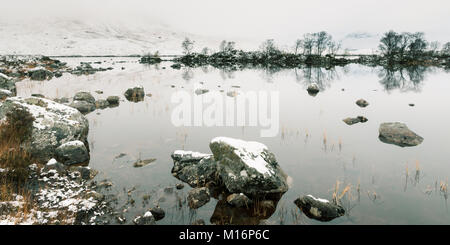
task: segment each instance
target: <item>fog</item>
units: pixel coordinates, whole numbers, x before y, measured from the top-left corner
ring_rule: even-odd
[[[291,41],[307,32],[325,30],[338,37],[354,32],[366,32],[374,34],[378,34],[391,29],[398,31],[424,31],[429,40],[438,40],[442,42],[450,40],[450,33],[447,26],[450,21],[450,0],[430,0],[426,1],[414,0],[369,0],[365,1],[357,0],[319,0],[312,1],[284,0],[271,1],[265,0],[226,0],[221,1],[205,0],[100,0],[93,1],[83,0],[0,0],[1,11],[0,18],[3,22],[22,20],[33,21],[37,18],[68,18],[88,20],[92,22],[101,21],[121,22],[130,25],[141,25],[164,24],[175,30],[179,30],[191,33],[222,38],[249,38],[256,39],[273,38],[280,41]]]

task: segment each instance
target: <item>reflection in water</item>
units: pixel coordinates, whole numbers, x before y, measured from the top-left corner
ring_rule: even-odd
[[[253,200],[253,204],[246,207],[238,207],[228,204],[226,200],[224,199],[219,200],[217,204],[210,220],[211,224],[222,225],[227,225],[231,224],[236,225],[257,225],[261,223],[261,221],[270,218],[275,211],[278,203],[281,197],[281,195],[275,199],[257,200]]]
[[[188,82],[192,79],[194,78],[194,73],[192,69],[193,68],[188,67],[184,67],[186,68],[183,68],[182,74],[182,78],[187,82]]]
[[[379,78],[381,79],[380,82],[384,87],[386,91],[397,89],[403,92],[410,91],[420,92],[422,82],[425,78],[425,73],[431,71],[431,67],[421,66],[409,66],[407,67],[392,67],[382,68],[378,73]]]
[[[299,82],[303,80],[305,88],[309,85],[313,83],[316,83],[322,91],[331,86],[331,82],[339,79],[339,75],[335,69],[333,68],[327,68],[329,69],[318,67],[305,67],[300,69],[296,68],[295,67],[294,71],[296,78]]]

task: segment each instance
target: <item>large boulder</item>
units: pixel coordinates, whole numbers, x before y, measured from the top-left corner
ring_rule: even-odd
[[[210,148],[213,153],[215,161],[217,161],[218,173],[227,190],[232,193],[243,193],[249,196],[254,196],[276,194],[284,193],[288,190],[287,177],[278,164],[273,153],[269,151],[265,145],[257,142],[247,141],[225,137],[215,137],[210,144]]]
[[[340,206],[330,202],[326,199],[316,198],[311,195],[308,195],[297,198],[294,202],[307,217],[321,221],[330,221],[345,214],[344,208]]]
[[[174,161],[174,166],[172,169],[172,175],[182,181],[188,184],[192,187],[197,187],[204,186],[210,182],[215,182],[217,179],[216,171],[217,173],[217,165],[212,155],[189,151],[177,150],[171,156]]]
[[[315,96],[320,90],[320,89],[317,83],[313,83],[309,85],[308,84],[307,90],[308,94],[313,95],[311,96]]]
[[[187,198],[188,204],[191,209],[197,209],[210,201],[210,193],[208,188],[206,187],[203,187],[199,188],[195,188],[189,191],[188,194]]]
[[[2,93],[6,95],[8,92],[8,91],[12,93],[12,96],[15,96],[16,92],[16,89],[14,80],[2,73],[0,73],[0,90],[6,90]],[[9,97],[11,96],[6,96]]]
[[[4,118],[8,112],[12,111],[16,107],[24,109],[29,111],[35,119],[33,124],[30,142],[25,142],[23,147],[29,151],[34,158],[41,162],[46,162],[54,157],[56,148],[65,143],[72,141],[78,140],[84,143],[88,148],[87,141],[89,126],[88,120],[77,110],[68,106],[60,104],[48,99],[33,97],[26,98],[18,97],[11,97],[0,103],[0,120]]]
[[[144,88],[141,86],[136,87],[130,88],[125,91],[124,95],[128,101],[136,102],[143,101],[145,96]]]
[[[76,109],[80,112],[85,114],[93,111],[96,109],[96,105],[93,103],[91,103],[86,101],[78,100],[74,100],[69,106]]]
[[[55,154],[56,152],[55,158],[57,161],[67,165],[79,164],[88,162],[90,158],[89,153],[86,147],[83,142],[82,142],[78,140],[74,141],[71,141],[63,144],[56,148]]]
[[[388,122],[386,123],[382,123],[379,128],[379,138],[382,142],[397,145],[402,147],[409,146],[415,146],[421,144],[423,140],[423,138],[412,131],[404,123],[396,122]]]
[[[95,99],[92,95],[91,93],[87,92],[77,92],[74,97],[73,100],[80,101],[85,101],[89,103],[93,104],[95,103]]]
[[[8,97],[12,97],[13,95],[13,93],[11,91],[3,89],[0,88],[0,100],[6,99]]]
[[[43,80],[50,79],[53,77],[53,73],[52,72],[45,69],[39,68],[37,69],[36,69],[28,71],[28,74],[32,80],[37,80],[41,81]]]

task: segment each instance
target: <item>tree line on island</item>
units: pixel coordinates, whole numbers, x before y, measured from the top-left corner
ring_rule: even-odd
[[[439,50],[440,43],[427,41],[423,32],[410,33],[408,32],[398,33],[392,30],[383,34],[378,47],[379,54],[365,55],[353,55],[357,58],[349,59],[347,54],[342,54],[342,43],[334,40],[332,36],[324,31],[305,34],[302,39],[296,40],[291,51],[280,50],[273,39],[264,40],[257,51],[244,51],[236,48],[236,43],[232,41],[222,41],[217,52],[205,47],[199,52],[194,52],[195,41],[185,38],[181,45],[183,52],[183,56],[172,59],[175,63],[173,67],[178,69],[182,65],[193,67],[208,65],[219,68],[240,69],[250,67],[260,67],[293,68],[305,65],[326,67],[341,66],[351,63],[389,67],[393,66],[428,65],[450,67],[450,42],[445,43]],[[146,55],[140,59],[142,63],[158,63],[162,61],[158,53]]]

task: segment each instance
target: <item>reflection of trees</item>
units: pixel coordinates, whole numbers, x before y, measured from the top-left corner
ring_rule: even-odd
[[[297,81],[299,82],[303,81],[305,87],[313,83],[317,84],[321,90],[325,90],[326,88],[331,86],[331,82],[334,80],[339,79],[339,75],[335,69],[333,68],[328,69],[319,67],[313,67],[309,67],[299,68],[295,68],[294,71],[296,78]]]
[[[224,68],[220,69],[220,74],[223,80],[229,79],[233,79],[235,76],[235,71],[237,70],[230,68]]]
[[[185,67],[182,72],[182,77],[185,81],[189,82],[194,76],[194,73],[192,69],[193,68]]]
[[[420,91],[422,82],[425,78],[425,75],[429,68],[424,66],[410,66],[406,67],[386,67],[381,69],[378,73],[380,79],[380,83],[384,86],[385,90],[389,91],[394,89],[398,89],[401,91]]]

